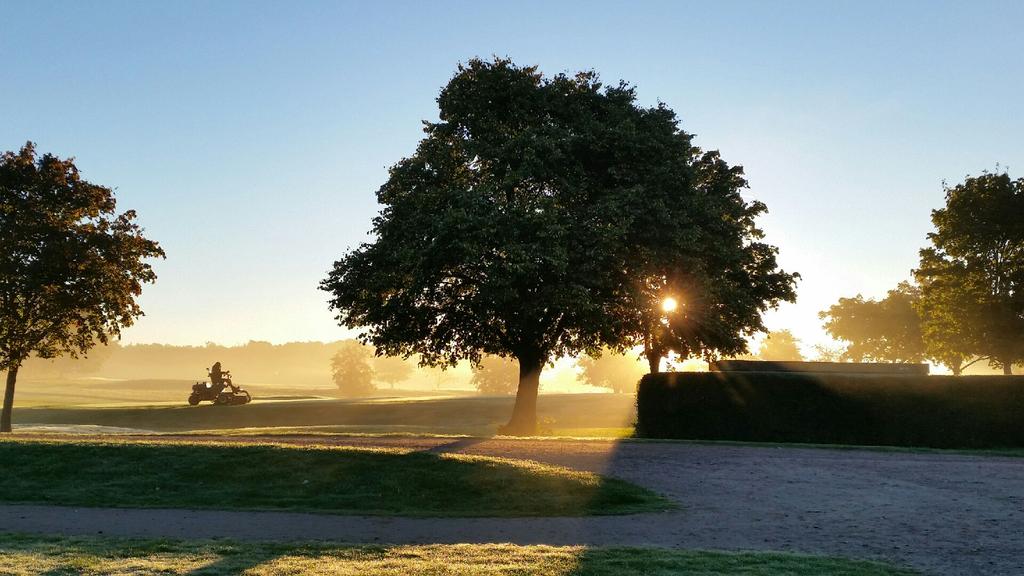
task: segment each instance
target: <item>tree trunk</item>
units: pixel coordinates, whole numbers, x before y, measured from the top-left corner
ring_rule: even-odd
[[[645,353],[647,360],[649,365],[650,373],[655,374],[660,373],[660,366],[662,357],[660,353],[649,349]]]
[[[511,418],[507,424],[499,428],[498,432],[505,435],[522,436],[536,435],[537,431],[537,399],[539,388],[539,379],[544,363],[539,354],[525,354],[517,357],[520,372],[515,404]]]
[[[19,366],[16,365],[10,368],[7,374],[5,391],[3,401],[2,414],[0,414],[0,433],[10,433],[12,430],[12,418],[13,402],[16,382]]]
[[[1006,375],[1013,375],[1012,368],[1012,360],[1007,360],[1002,362],[1003,374]]]
[[[954,376],[961,376],[963,371],[962,367],[958,365],[959,366],[955,366],[951,367],[952,372]]]

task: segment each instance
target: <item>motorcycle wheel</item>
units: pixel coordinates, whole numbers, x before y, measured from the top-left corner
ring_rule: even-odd
[[[188,403],[190,406],[194,406],[198,405],[200,401],[198,397],[195,395],[190,395],[188,399]]]

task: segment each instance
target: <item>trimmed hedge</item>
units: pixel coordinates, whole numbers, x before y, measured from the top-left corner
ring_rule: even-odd
[[[1024,376],[920,376],[766,372],[650,373],[640,381],[637,398],[638,416],[636,431],[639,437],[656,438],[906,446],[945,448],[1024,448]]]

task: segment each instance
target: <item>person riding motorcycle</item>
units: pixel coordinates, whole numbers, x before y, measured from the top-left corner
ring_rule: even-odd
[[[219,394],[226,386],[234,388],[231,383],[229,371],[222,370],[222,365],[218,360],[210,369],[209,374],[211,382],[211,387]]]

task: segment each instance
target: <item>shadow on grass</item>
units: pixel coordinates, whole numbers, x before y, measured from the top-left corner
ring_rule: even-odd
[[[667,509],[668,503],[652,492],[626,482],[534,463],[454,454],[259,444],[191,444],[185,443],[0,441],[0,460],[8,472],[0,476],[0,501],[105,507],[286,510],[341,514],[423,516],[574,516],[597,514],[617,514]]]
[[[423,452],[439,454],[444,453],[455,453],[490,440],[490,437],[469,437],[456,440],[448,443],[442,444],[423,450]]]

